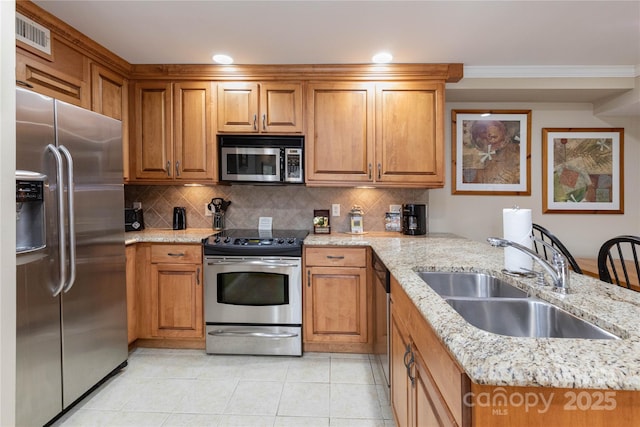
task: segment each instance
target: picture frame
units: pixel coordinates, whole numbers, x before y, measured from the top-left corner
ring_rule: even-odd
[[[624,214],[624,176],[623,172],[624,158],[624,128],[542,128],[542,153],[543,171],[542,175],[543,197],[543,213],[594,214]]]
[[[481,110],[452,110],[452,195],[531,195],[531,110]]]
[[[314,214],[313,223],[314,234],[330,234],[331,230],[330,221],[329,210],[319,209],[321,210],[314,210]]]

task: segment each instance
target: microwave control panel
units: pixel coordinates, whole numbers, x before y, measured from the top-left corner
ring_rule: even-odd
[[[285,148],[285,175],[284,182],[295,182],[300,183],[304,181],[303,176],[303,168],[302,149],[296,148]]]

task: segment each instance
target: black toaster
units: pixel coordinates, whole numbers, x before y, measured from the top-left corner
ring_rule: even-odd
[[[125,208],[124,214],[125,220],[125,231],[139,231],[144,229],[144,224],[143,213],[142,209]]]

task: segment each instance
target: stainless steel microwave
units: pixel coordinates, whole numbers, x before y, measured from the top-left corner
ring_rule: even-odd
[[[304,136],[243,135],[218,135],[219,169],[220,181],[234,183],[276,183],[289,184],[304,183]]]

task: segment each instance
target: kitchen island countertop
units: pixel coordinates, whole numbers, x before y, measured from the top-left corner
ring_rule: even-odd
[[[323,234],[308,234],[304,245],[371,246],[460,365],[475,383],[500,386],[542,386],[547,387],[626,390],[640,390],[640,331],[637,327],[637,321],[640,317],[640,293],[608,284],[588,276],[571,273],[571,294],[564,296],[552,292],[550,287],[538,288],[534,279],[517,279],[503,274],[503,249],[491,247],[488,243],[473,241],[450,234],[429,234],[425,236],[406,236],[396,232],[373,232],[360,235],[343,233]],[[619,336],[620,340],[596,340],[553,338],[521,338],[493,334],[471,326],[437,294],[423,282],[415,271],[474,271],[496,275],[542,299],[552,303]],[[157,243],[200,243],[202,239],[214,233],[211,228],[182,230],[154,229],[125,233],[126,243],[148,242]]]
[[[305,245],[370,245],[399,283],[450,352],[473,381],[479,384],[502,386],[542,386],[546,387],[626,390],[640,390],[640,332],[636,324],[640,316],[640,293],[602,282],[588,276],[571,273],[571,294],[563,296],[552,291],[550,286],[540,288],[535,285],[535,279],[516,279],[503,274],[503,249],[491,247],[488,243],[474,241],[446,234],[430,234],[426,236],[403,236],[396,233],[375,233],[356,236],[340,233],[329,235],[308,235]],[[599,340],[552,338],[521,338],[493,334],[470,325],[415,274],[419,271],[475,271],[496,275],[526,290],[531,290],[531,294],[554,304],[621,337],[619,340]]]

